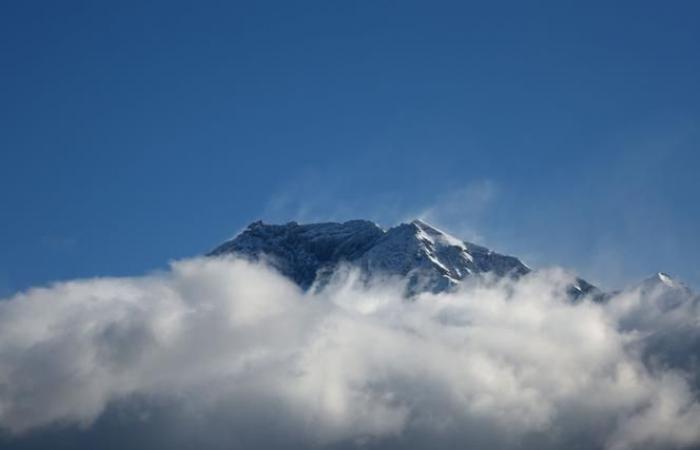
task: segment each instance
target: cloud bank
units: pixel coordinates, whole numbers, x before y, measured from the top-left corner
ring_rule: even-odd
[[[670,295],[660,289],[634,289],[618,294],[605,304],[567,301],[565,290],[572,277],[558,268],[537,272],[516,280],[473,279],[451,294],[425,294],[407,302],[400,280],[384,279],[362,284],[351,270],[341,272],[325,290],[307,293],[265,266],[234,259],[197,258],[173,263],[169,270],[142,277],[78,280],[30,290],[0,301],[0,443],[7,448],[38,448],[51,440],[56,448],[89,448],[110,442],[117,448],[467,448],[594,448],[619,450],[637,448],[692,448],[700,445],[699,359],[700,353],[700,307],[696,296]]]

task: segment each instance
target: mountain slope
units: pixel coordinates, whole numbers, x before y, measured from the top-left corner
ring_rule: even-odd
[[[299,224],[293,221],[283,225],[264,224],[260,221],[251,224],[237,236],[212,250],[208,255],[213,256],[236,254],[255,260],[264,259],[283,274],[293,280],[304,289],[310,288],[315,282],[322,286],[340,264],[347,263],[360,269],[365,274],[407,277],[409,293],[428,291],[440,292],[450,289],[472,274],[491,274],[501,277],[507,276],[516,277],[529,273],[530,269],[516,257],[500,254],[478,245],[460,240],[420,220],[416,220],[384,230],[372,222],[364,220],[353,220],[342,223]],[[598,290],[580,278],[568,290],[574,299]]]
[[[256,260],[262,258],[267,259],[269,263],[284,275],[292,279],[304,289],[308,289],[315,280],[319,270],[331,268],[343,261],[355,261],[364,255],[385,233],[382,229],[372,222],[361,220],[354,220],[343,223],[323,223],[300,225],[295,222],[279,225],[264,224],[260,221],[252,223],[240,234],[211,251],[208,256],[216,256],[234,253]]]

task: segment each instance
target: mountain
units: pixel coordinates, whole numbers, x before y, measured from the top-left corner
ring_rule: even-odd
[[[647,278],[637,285],[636,288],[648,291],[660,289],[666,291],[674,291],[686,293],[690,294],[690,289],[683,283],[675,279],[667,273],[659,272]]]
[[[684,304],[696,296],[685,284],[662,272],[658,272],[639,283],[630,290],[638,290],[641,296],[646,299],[652,299],[658,309],[667,311],[673,309],[682,304]]]
[[[684,284],[665,273],[659,272],[649,277],[636,285],[621,291],[622,298],[613,298],[612,302],[619,302],[618,309],[624,312],[619,321],[619,326],[622,331],[638,336],[642,340],[641,355],[644,362],[651,367],[666,367],[686,372],[692,377],[694,385],[700,387],[700,327],[697,319],[700,315],[700,297]]]
[[[501,277],[519,277],[532,271],[516,257],[501,254],[475,244],[458,239],[420,220],[404,223],[385,230],[371,221],[354,220],[343,223],[328,223],[300,224],[293,222],[281,225],[265,224],[261,221],[252,223],[240,234],[212,250],[207,256],[236,254],[255,260],[263,258],[284,275],[292,279],[303,289],[308,289],[315,283],[321,287],[340,264],[346,263],[358,268],[366,275],[384,275],[407,277],[409,293],[447,291],[472,274],[491,274]],[[597,288],[579,277],[569,288],[569,293],[574,299],[589,294],[599,294]]]

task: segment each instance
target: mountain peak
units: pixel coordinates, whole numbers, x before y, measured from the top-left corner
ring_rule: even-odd
[[[233,254],[254,260],[264,259],[273,267],[296,282],[303,290],[315,285],[324,286],[331,274],[343,263],[357,268],[368,277],[382,275],[399,276],[407,280],[409,292],[414,293],[426,291],[441,292],[449,289],[468,277],[477,274],[491,274],[501,277],[519,277],[532,271],[516,257],[500,254],[487,248],[463,241],[419,219],[384,230],[373,222],[365,220],[353,220],[341,223],[331,222],[304,224],[292,222],[282,225],[265,224],[261,221],[255,221],[237,236],[215,248],[207,255],[214,256]],[[583,281],[579,290],[581,296],[595,288]]]
[[[671,276],[663,272],[657,272],[655,276],[659,281],[669,286],[673,286],[676,283]]]
[[[421,219],[417,218],[411,221],[410,224],[420,229],[429,230],[434,230],[440,232],[436,228]]]
[[[641,287],[648,289],[654,288],[673,289],[677,290],[680,289],[682,290],[687,288],[682,282],[674,278],[667,273],[663,272],[658,272],[648,277],[640,283]]]
[[[415,219],[410,223],[416,227],[419,232],[419,237],[430,241],[434,244],[457,247],[466,250],[466,246],[465,242],[435,227],[420,219]]]

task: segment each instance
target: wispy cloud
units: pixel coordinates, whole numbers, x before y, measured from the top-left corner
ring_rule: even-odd
[[[498,185],[491,179],[477,179],[453,188],[428,192],[420,199],[398,191],[387,191],[361,197],[342,195],[343,183],[339,180],[328,180],[315,173],[288,184],[268,201],[260,215],[272,221],[281,221],[294,220],[301,222],[330,221],[340,221],[359,218],[368,218],[387,226],[420,218],[476,242],[482,241],[484,237],[477,232],[482,219],[487,215],[498,195]]]
[[[416,216],[429,222],[449,229],[458,235],[475,242],[483,242],[485,237],[478,233],[479,224],[497,197],[498,189],[494,181],[486,179],[481,179],[470,183],[462,187],[439,194],[428,206],[418,211]]]

